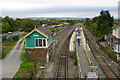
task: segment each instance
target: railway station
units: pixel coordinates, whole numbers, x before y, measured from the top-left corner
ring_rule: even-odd
[[[110,80],[120,80],[120,1],[116,0],[98,0],[100,1],[94,0],[62,0],[22,0],[3,0],[0,8],[3,6],[2,13],[3,13],[0,17],[0,32],[1,30],[0,39],[0,79],[5,80],[53,80]],[[62,7],[61,5],[62,2]]]

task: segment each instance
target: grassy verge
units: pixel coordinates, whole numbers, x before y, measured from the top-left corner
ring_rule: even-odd
[[[23,35],[19,35],[19,39],[23,38],[26,34],[26,33],[21,34]]]
[[[12,42],[11,38],[8,39],[8,40],[2,43],[2,46],[6,47],[2,49],[2,58],[3,58],[13,49],[17,42]]]
[[[75,52],[71,52],[71,57],[73,58],[73,62],[76,66],[77,65],[77,61],[76,50]]]
[[[32,75],[33,67],[35,62],[34,61],[30,61],[26,60],[26,53],[22,53],[21,56],[21,61],[22,59],[23,63],[21,63],[20,67],[16,74],[15,74],[14,78],[30,78]]]
[[[19,69],[15,75],[14,78],[30,78],[32,75],[33,67],[35,63],[34,61],[30,61],[26,60],[26,53],[24,52],[25,53],[21,53],[21,60],[23,61],[20,66]],[[25,46],[24,44],[23,51],[25,51]]]
[[[8,38],[8,40],[3,42],[2,41],[2,46],[4,46],[4,48],[2,50],[2,58],[4,58],[15,46],[18,41],[14,42],[13,42],[11,38]],[[20,34],[19,39],[21,39],[24,35],[25,37],[25,33],[21,35]]]
[[[15,79],[18,78],[31,78],[31,75],[34,79],[36,76],[36,74],[39,73],[37,72],[41,70],[40,67],[40,66],[44,66],[42,65],[44,64],[38,61],[37,62],[33,61],[30,61],[26,59],[26,53],[24,52],[25,53],[21,53],[21,60],[23,61],[20,66],[18,71],[17,72],[14,77]],[[25,46],[24,44],[23,51],[27,50],[25,48]],[[34,72],[34,75],[32,75],[32,72]],[[35,70],[32,69],[35,68]],[[36,63],[36,68],[35,66]],[[42,73],[43,73],[43,72],[42,71]]]

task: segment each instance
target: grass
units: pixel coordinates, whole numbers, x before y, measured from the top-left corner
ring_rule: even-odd
[[[77,64],[77,62],[76,51],[75,52],[71,52],[71,57],[73,58],[73,62],[76,66]]]
[[[19,39],[23,38],[26,34],[26,33],[21,34],[23,35],[19,35]]]
[[[3,44],[1,45],[6,47],[2,49],[2,58],[3,58],[13,49],[17,42],[7,41],[6,41],[2,43]]]
[[[26,53],[21,53],[21,60],[24,62],[22,63],[21,64],[18,71],[17,72],[14,77],[15,78],[30,78],[32,75],[33,68],[35,63],[34,61],[30,61],[26,60]]]
[[[24,42],[23,51],[26,51],[25,44]]]
[[[26,57],[26,53],[22,53],[21,56],[21,60],[24,62],[22,63],[21,64],[18,71],[17,72],[14,77],[15,79],[18,78],[30,78],[31,76],[34,78],[37,76],[34,76],[38,73],[37,72],[41,70],[40,67],[41,66],[43,66],[43,63],[42,63],[38,61],[39,62],[31,61],[27,60]],[[36,69],[33,71],[33,69],[36,62]],[[34,75],[32,76],[32,72],[35,72],[34,73]]]
[[[30,78],[32,75],[33,69],[35,62],[34,61],[30,61],[26,59],[26,52],[22,53],[21,54],[21,60],[23,61],[20,65],[19,69],[15,75],[14,77],[15,79],[18,78]],[[23,51],[27,50],[25,48],[25,46],[24,44]],[[23,36],[22,34],[21,39]]]
[[[2,49],[2,58],[4,58],[15,46],[18,41],[14,42],[13,43],[12,38],[8,38],[7,41],[2,42],[2,46],[4,46],[6,47]],[[19,39],[20,39],[27,34],[25,33],[21,35],[20,34]],[[24,49],[25,51],[25,47],[24,45]]]

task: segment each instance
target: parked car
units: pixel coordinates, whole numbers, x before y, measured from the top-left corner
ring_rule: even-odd
[[[8,35],[11,35],[12,33],[13,32],[8,32]]]

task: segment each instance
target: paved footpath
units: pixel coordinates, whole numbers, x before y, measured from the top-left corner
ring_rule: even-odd
[[[85,74],[87,77],[87,73],[91,71],[89,66],[89,62],[85,52],[84,49],[83,44],[82,46],[82,41],[80,41],[80,47],[78,44],[78,40],[76,40],[76,51],[77,55],[78,63],[79,70],[81,73],[80,77],[83,78],[85,78]]]
[[[20,57],[21,55],[24,44],[24,40],[22,39],[18,41],[16,45],[13,49],[4,59],[0,60],[0,72],[2,72],[2,75],[1,75],[0,76],[0,80],[1,78],[1,76],[3,77],[2,78],[13,78],[15,74],[19,68],[19,67],[22,62]]]

